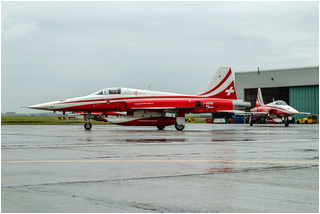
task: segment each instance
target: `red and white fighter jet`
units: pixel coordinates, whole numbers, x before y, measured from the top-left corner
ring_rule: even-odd
[[[87,121],[84,125],[85,129],[90,130],[92,126],[90,122],[93,112],[102,112],[105,116],[113,112],[122,112],[126,114],[122,116],[106,118],[108,122],[120,125],[147,126],[156,126],[159,130],[163,130],[167,125],[175,125],[176,130],[183,130],[185,126],[185,113],[209,113],[223,111],[245,110],[251,107],[250,103],[237,99],[232,72],[230,67],[220,67],[213,78],[203,92],[197,95],[187,95],[163,92],[116,87],[103,89],[89,95],[85,96],[44,103],[36,105],[28,106],[28,108],[35,109],[66,112],[85,112]],[[166,116],[167,112],[176,116]]]
[[[256,102],[255,108],[251,109],[250,117],[249,122],[251,127],[255,121],[256,122],[262,118],[265,118],[267,123],[280,124],[285,124],[286,128],[289,124],[289,123],[294,121],[293,117],[292,116],[300,113],[301,114],[310,114],[308,113],[301,113],[297,111],[297,110],[290,106],[285,102],[281,100],[274,101],[271,103],[265,105],[263,101],[261,90],[262,89],[258,88],[258,92]]]

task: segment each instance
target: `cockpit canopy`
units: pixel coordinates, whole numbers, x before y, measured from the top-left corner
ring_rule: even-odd
[[[288,104],[284,101],[282,100],[279,100],[275,101],[271,104],[276,105],[286,105]]]
[[[121,88],[105,88],[107,89],[103,89],[96,92],[91,95],[110,95],[121,94]]]

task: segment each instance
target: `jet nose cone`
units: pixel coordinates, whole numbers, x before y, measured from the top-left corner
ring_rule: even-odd
[[[296,109],[292,108],[290,110],[291,115],[292,114],[299,114],[299,113]]]
[[[51,107],[53,106],[49,106],[53,103],[44,103],[35,105],[28,106],[26,107],[32,109],[45,110],[51,110]]]
[[[45,105],[41,104],[39,104],[35,105],[27,106],[27,108],[33,109],[46,110],[47,109]]]

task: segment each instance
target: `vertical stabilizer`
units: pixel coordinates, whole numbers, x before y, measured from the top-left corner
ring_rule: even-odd
[[[232,72],[230,67],[220,67],[215,74],[212,79],[204,90],[199,96],[209,97],[211,98],[232,99],[237,99]]]
[[[264,104],[262,95],[261,90],[262,89],[258,88],[258,92],[256,102],[255,108],[256,107],[264,106],[266,104]]]

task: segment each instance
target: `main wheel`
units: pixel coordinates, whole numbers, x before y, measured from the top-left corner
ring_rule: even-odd
[[[176,123],[175,126],[175,127],[178,131],[182,131],[183,130],[185,126],[184,125],[180,125]]]
[[[86,130],[90,130],[92,128],[92,124],[90,122],[86,122],[84,125],[84,127]]]
[[[165,126],[157,126],[158,130],[164,130]]]
[[[285,127],[289,126],[289,120],[287,120],[289,119],[285,120],[284,125],[285,123]]]

